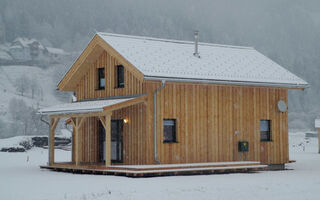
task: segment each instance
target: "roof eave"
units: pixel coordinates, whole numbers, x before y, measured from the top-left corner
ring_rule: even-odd
[[[102,112],[104,111],[103,108],[97,108],[95,109],[90,109],[74,110],[69,110],[53,111],[42,111],[44,112],[39,111],[38,114],[43,115],[52,115],[69,114],[80,114],[93,113]]]
[[[197,83],[212,84],[229,85],[248,86],[252,86],[271,87],[280,87],[292,89],[305,89],[309,87],[309,84],[301,84],[281,83],[262,82],[244,81],[231,81],[225,80],[207,79],[187,78],[171,77],[151,76],[144,76],[144,80],[157,81],[163,80],[175,82],[190,82]]]

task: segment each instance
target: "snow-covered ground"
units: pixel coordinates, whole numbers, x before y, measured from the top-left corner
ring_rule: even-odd
[[[24,200],[51,200],[70,199],[74,200],[78,199],[87,200],[124,199],[151,199],[155,200],[160,199],[188,199],[192,200],[197,199],[235,199],[240,200],[257,199],[261,200],[266,199],[297,200],[308,199],[319,199],[320,189],[320,154],[317,153],[317,138],[313,138],[305,139],[303,132],[290,134],[290,158],[298,162],[286,165],[289,170],[281,171],[268,171],[255,173],[241,174],[208,175],[190,176],[179,176],[148,178],[140,178],[136,179],[123,177],[95,175],[81,175],[43,170],[38,166],[47,163],[47,150],[37,148],[24,153],[0,153],[0,199],[9,200],[23,199]],[[70,159],[70,152],[60,150],[56,150],[56,160],[66,160]]]

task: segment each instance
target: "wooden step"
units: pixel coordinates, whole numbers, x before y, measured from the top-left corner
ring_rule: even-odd
[[[174,172],[181,172],[186,171],[184,172],[191,171],[195,172],[204,171],[225,170],[232,169],[262,169],[267,167],[267,165],[255,165],[249,166],[245,165],[247,166],[237,166],[219,167],[212,167],[194,168],[168,169],[164,169],[158,170],[160,169],[154,170],[127,170],[109,169],[105,170],[109,172],[128,173],[133,173],[131,174],[140,173],[144,173],[142,174],[151,173],[155,173]]]
[[[260,165],[260,162],[254,161],[236,161],[234,162],[222,162],[202,163],[196,163],[176,164],[168,164],[148,165],[113,165],[109,167],[108,168],[108,169],[121,170],[128,170],[141,171],[152,170],[173,169],[189,169],[201,168],[218,167],[222,167],[243,166],[253,166]]]

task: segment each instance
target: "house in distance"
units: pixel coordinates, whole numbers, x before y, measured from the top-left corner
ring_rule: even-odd
[[[257,51],[253,48],[202,43],[198,42],[198,33],[195,32],[195,41],[182,41],[105,33],[97,33],[57,86],[60,91],[69,91],[74,92],[78,101],[41,109],[40,114],[49,115],[51,122],[48,165],[41,167],[68,171],[136,176],[226,172],[270,167],[283,169],[289,161],[288,142],[288,89],[303,89],[309,85],[301,79]],[[67,118],[73,127],[72,161],[68,163],[55,163],[54,158],[54,132],[60,118]]]

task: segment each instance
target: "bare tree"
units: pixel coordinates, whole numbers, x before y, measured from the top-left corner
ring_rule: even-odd
[[[6,137],[7,135],[6,129],[6,125],[0,118],[0,138]]]
[[[37,114],[37,109],[39,108],[34,108],[29,106],[21,99],[12,98],[10,101],[9,106],[9,112],[13,121],[13,123],[11,123],[11,127],[15,129],[9,134],[14,135],[37,135],[41,134],[46,133],[47,129],[47,126],[43,123],[42,123],[40,119],[40,115]],[[1,132],[1,128],[0,126],[0,130]]]
[[[36,95],[40,93],[40,89],[41,89],[38,84],[37,80],[34,78],[30,80],[30,84],[31,96],[33,100],[35,96]]]
[[[23,74],[22,76],[16,79],[15,85],[16,89],[20,94],[21,96],[25,96],[23,95],[29,90],[30,86],[30,80],[27,76]]]
[[[30,114],[30,110],[24,101],[20,99],[12,98],[9,104],[9,112],[15,124],[21,128],[25,136],[27,134],[27,130],[29,125],[28,122],[29,118],[30,120],[29,112]]]

